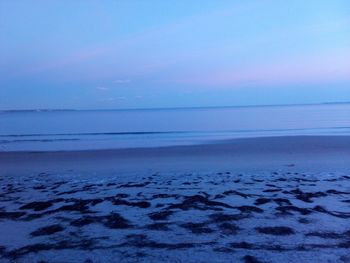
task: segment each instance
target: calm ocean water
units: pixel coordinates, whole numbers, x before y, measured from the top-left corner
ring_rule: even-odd
[[[301,135],[350,135],[350,104],[325,104],[321,105],[285,106],[214,108],[179,109],[134,110],[94,111],[44,111],[0,112],[0,151],[38,151],[61,150],[104,149],[138,147],[148,147],[172,145],[184,145],[202,143],[218,140],[237,138],[272,136]]]

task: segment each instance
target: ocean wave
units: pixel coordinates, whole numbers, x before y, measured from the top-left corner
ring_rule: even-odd
[[[0,140],[0,144],[16,143],[21,142],[49,142],[66,141],[80,141],[80,139],[20,139],[18,140]]]
[[[107,136],[130,135],[160,135],[183,134],[219,134],[242,133],[248,133],[271,132],[281,132],[304,131],[321,131],[334,130],[332,131],[339,130],[350,130],[350,127],[323,127],[321,128],[303,128],[281,129],[239,129],[235,130],[213,131],[153,131],[146,131],[124,132],[102,132],[80,133],[54,133],[20,134],[0,134],[0,137],[4,138],[5,137],[11,138],[12,137],[40,137],[63,136]]]

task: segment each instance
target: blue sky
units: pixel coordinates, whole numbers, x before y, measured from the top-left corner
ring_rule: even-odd
[[[267,0],[236,1],[174,0],[119,0],[114,1],[64,0],[57,1],[45,0],[1,0],[0,8],[0,109],[63,108],[92,109],[199,106],[212,106],[299,103],[312,103],[334,101],[350,101],[350,2],[346,0],[299,0],[289,1]]]

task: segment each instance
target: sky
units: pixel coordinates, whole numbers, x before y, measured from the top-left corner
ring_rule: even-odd
[[[40,108],[99,109],[183,107],[288,104],[350,101],[350,0],[294,0],[290,1],[270,0],[166,0],[55,0],[0,0],[0,109],[36,109]]]

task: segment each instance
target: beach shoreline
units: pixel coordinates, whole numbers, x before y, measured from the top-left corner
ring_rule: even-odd
[[[350,136],[284,136],[282,137],[268,137],[236,139],[221,141],[198,145],[175,146],[151,148],[142,148],[72,151],[42,152],[0,152],[0,165],[2,172],[39,172],[46,169],[57,171],[69,170],[97,172],[105,172],[109,169],[118,172],[166,171],[170,170],[179,172],[189,170],[233,169],[238,171],[274,169],[278,166],[292,165],[301,169],[325,171],[334,169],[343,170],[349,168],[350,152]]]

